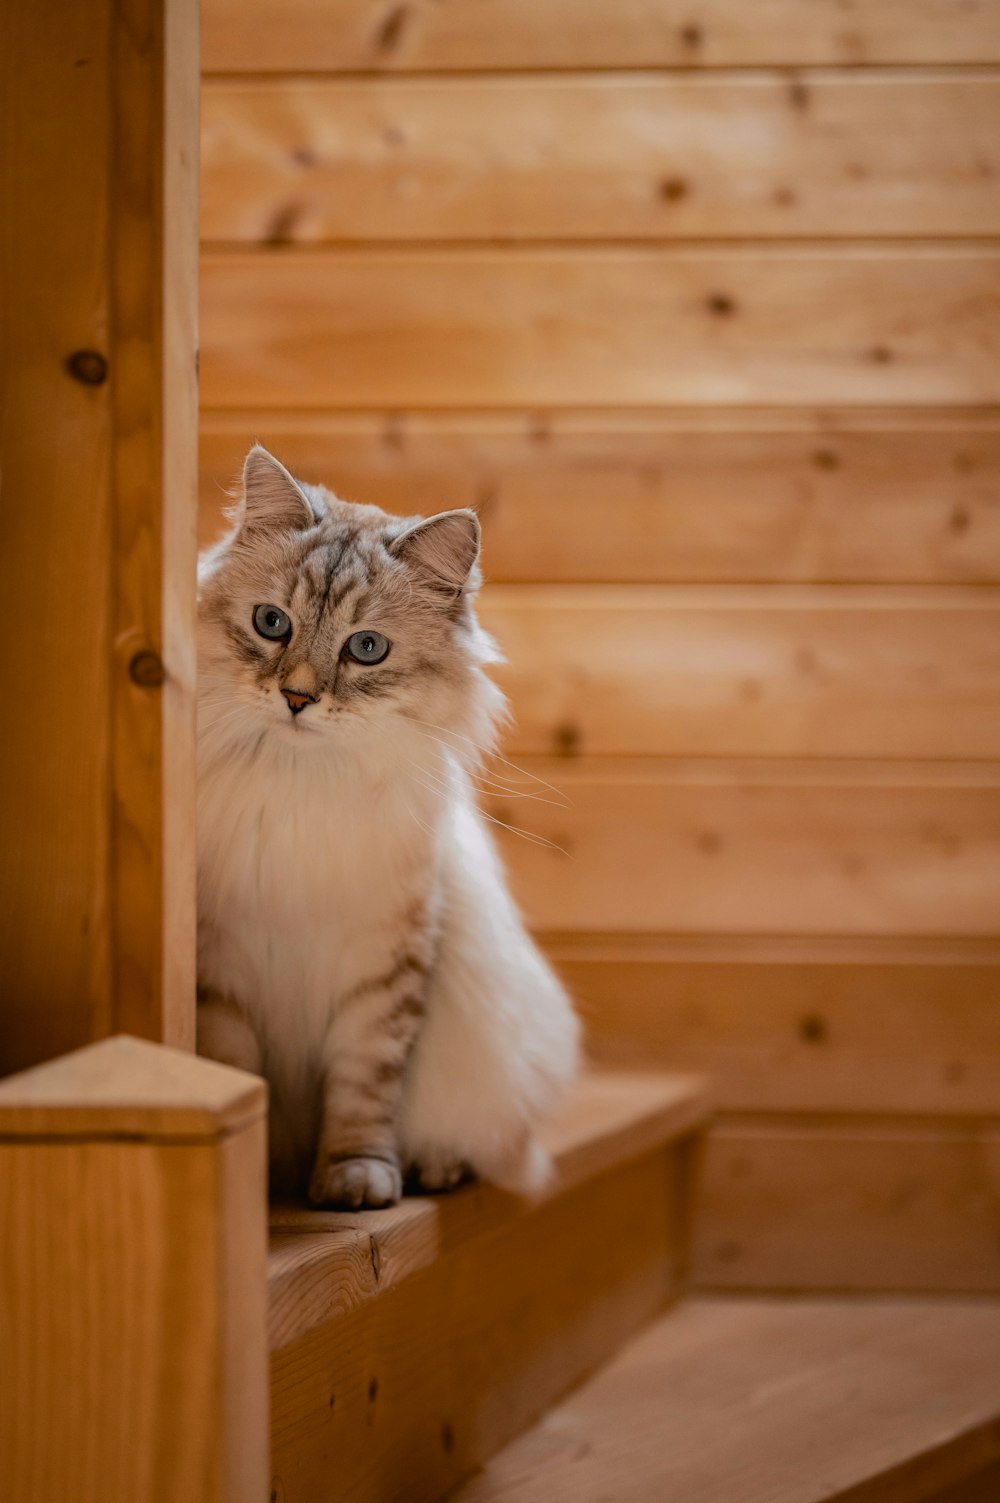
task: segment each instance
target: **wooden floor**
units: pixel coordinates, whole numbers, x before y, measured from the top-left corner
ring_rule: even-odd
[[[634,1340],[611,1364],[501,1453],[452,1497],[452,1503],[715,1503],[983,1503],[1000,1500],[1000,1307],[984,1303],[761,1300],[694,1301],[666,1315]]]

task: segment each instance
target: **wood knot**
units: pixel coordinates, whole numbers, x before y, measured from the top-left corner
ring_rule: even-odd
[[[563,722],[554,727],[553,738],[557,754],[563,756],[574,756],[580,753],[582,742],[582,736],[578,726],[570,722]]]
[[[713,315],[721,317],[731,316],[736,310],[735,300],[730,295],[723,293],[716,293],[709,296],[707,300],[707,307]]]
[[[399,46],[410,19],[410,10],[407,4],[399,4],[389,11],[378,30],[377,37],[377,45],[380,51],[393,51]]]
[[[698,50],[703,44],[703,32],[699,26],[692,24],[687,24],[680,30],[680,40],[684,47],[693,51]]]
[[[76,351],[69,355],[65,362],[65,367],[72,378],[85,385],[96,386],[102,385],[106,381],[108,374],[108,364],[106,358],[97,351],[85,349]]]
[[[659,188],[659,194],[662,199],[671,202],[679,201],[686,196],[689,190],[687,182],[679,176],[671,176],[660,181]]]
[[[130,678],[137,686],[145,688],[159,688],[165,683],[166,671],[162,660],[158,653],[152,650],[144,649],[134,654],[129,663],[128,670]]]
[[[818,469],[826,471],[833,471],[839,469],[841,461],[837,452],[831,449],[824,448],[816,450],[813,456],[813,462]]]
[[[820,1014],[807,1014],[801,1020],[799,1026],[799,1034],[803,1041],[810,1044],[820,1044],[826,1041],[829,1035],[829,1030],[825,1019]]]

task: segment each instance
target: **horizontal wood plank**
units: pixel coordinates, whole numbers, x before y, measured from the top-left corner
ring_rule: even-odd
[[[1000,78],[990,74],[912,75],[876,73],[858,75],[608,76],[434,80],[217,80],[207,83],[202,106],[202,237],[209,241],[264,243],[444,239],[482,241],[713,237],[984,235],[1000,233],[1000,152]]]
[[[1000,757],[1000,592],[979,588],[722,587],[497,586],[485,591],[480,619],[499,642],[508,662],[496,674],[512,700],[517,726],[507,742],[515,754],[551,754],[728,756]]]
[[[730,1111],[849,1112],[1000,1116],[1000,942],[980,945],[801,941],[631,939],[613,936],[546,937],[546,949],[569,985],[585,1020],[589,1055],[603,1065],[693,1070],[710,1077],[719,1108]]]
[[[383,0],[286,0],[280,8],[263,0],[206,0],[203,23],[203,66],[210,71],[336,71],[610,67],[722,67],[736,65],[984,62],[1000,59],[1000,20],[992,0],[872,0],[845,8],[841,0],[765,0],[749,8],[742,0],[573,0],[484,0],[475,5]]]
[[[834,413],[646,414],[341,414],[298,412],[205,412],[201,428],[201,542],[212,542],[224,525],[223,508],[250,443],[259,436],[298,476],[403,515],[474,505],[484,526],[484,566],[489,580],[512,582],[853,581],[922,582],[1000,582],[1000,415],[977,411],[868,414],[863,411]]]
[[[327,407],[575,404],[788,404],[995,403],[1000,401],[1000,250],[988,247],[885,247],[832,251],[821,249],[493,250],[208,252],[202,262],[202,396],[205,406]]]
[[[517,893],[535,927],[550,930],[696,934],[990,936],[1000,931],[1000,771],[988,764],[808,763],[659,763],[638,761],[529,759],[524,769],[558,788],[566,801],[554,799],[548,788],[511,774],[510,794],[487,783],[485,806],[494,817],[524,833],[496,830]]]
[[[722,1123],[713,1134],[707,1150],[700,1212],[695,1231],[694,1278],[702,1286],[728,1289],[918,1291],[993,1294],[1000,1292],[1000,1134],[995,1127],[912,1128],[851,1123],[812,1126],[791,1121],[783,1124]]]

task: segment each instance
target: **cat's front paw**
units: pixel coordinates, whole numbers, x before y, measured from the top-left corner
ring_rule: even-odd
[[[352,1209],[384,1207],[398,1202],[402,1192],[402,1179],[400,1169],[396,1164],[381,1158],[356,1157],[345,1159],[321,1157],[317,1161],[309,1186],[309,1200],[316,1205],[331,1205]]]

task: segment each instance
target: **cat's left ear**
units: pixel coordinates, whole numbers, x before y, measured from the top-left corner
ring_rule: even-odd
[[[454,593],[462,592],[468,582],[478,558],[480,546],[480,524],[474,512],[464,508],[443,513],[417,523],[389,544],[389,552],[427,578],[430,583]]]
[[[305,494],[286,468],[260,444],[255,444],[248,453],[243,469],[243,504],[239,509],[237,519],[241,527],[249,531],[301,531],[313,526],[317,519]]]

